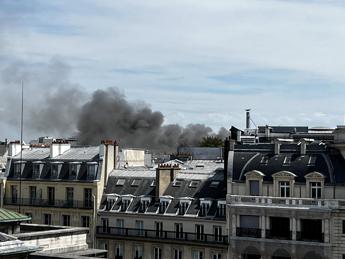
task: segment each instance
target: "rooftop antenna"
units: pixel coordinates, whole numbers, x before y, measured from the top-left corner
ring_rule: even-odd
[[[22,79],[21,84],[21,110],[20,129],[20,170],[19,189],[19,203],[18,205],[19,209],[19,213],[21,212],[21,208],[22,198],[21,194],[22,184],[22,177],[23,163],[22,159],[23,155],[22,153],[23,149],[23,120],[24,102],[24,83]]]

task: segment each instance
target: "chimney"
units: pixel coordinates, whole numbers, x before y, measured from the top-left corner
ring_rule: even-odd
[[[276,155],[280,154],[280,147],[281,143],[279,141],[275,141],[274,146],[274,154]]]
[[[57,156],[62,154],[71,148],[71,146],[69,142],[63,139],[55,139],[57,140],[53,141],[50,147],[50,158],[53,158]]]
[[[250,109],[246,109],[246,129],[250,129]]]
[[[115,168],[115,159],[117,155],[116,153],[115,155],[114,143],[117,141],[113,142],[112,140],[102,140],[101,142],[99,154],[101,159],[102,158],[103,158],[104,176],[104,186],[108,185],[107,184],[108,176],[111,171]]]
[[[265,127],[265,136],[267,140],[270,140],[271,126],[270,128],[267,124]]]
[[[306,155],[307,148],[307,144],[305,140],[306,139],[302,139],[300,145],[301,156],[302,155]]]
[[[175,179],[177,174],[180,170],[180,168],[178,164],[170,165],[172,164],[160,164],[156,170],[156,191],[155,195],[156,199],[163,195],[163,194],[171,182]]]
[[[17,141],[12,141],[9,143],[8,152],[8,156],[11,157],[18,155],[21,151],[21,145],[19,140],[15,140]]]

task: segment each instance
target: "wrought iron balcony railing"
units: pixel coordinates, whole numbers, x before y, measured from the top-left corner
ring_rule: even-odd
[[[125,228],[109,227],[97,226],[96,233],[99,235],[105,235],[110,237],[123,236],[121,237],[144,238],[157,239],[170,240],[189,241],[201,243],[223,244],[226,245],[228,244],[228,237],[224,235],[203,234],[199,233],[183,232],[184,233],[172,231],[156,230]]]
[[[236,231],[236,236],[242,237],[246,237],[261,238],[261,229],[253,228],[237,228]]]
[[[39,199],[22,198],[22,199],[16,198],[18,199],[11,197],[13,198],[5,198],[4,200],[4,204],[7,205],[18,205],[25,206],[44,207],[48,207],[67,208],[71,208],[88,209],[92,209],[93,207],[92,201],[87,200],[83,201],[77,200],[61,200]]]

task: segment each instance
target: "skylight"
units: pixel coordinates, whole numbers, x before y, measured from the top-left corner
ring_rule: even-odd
[[[210,187],[213,188],[217,188],[220,182],[218,181],[213,181],[210,183]]]
[[[118,179],[116,183],[117,186],[123,186],[125,182],[125,179]]]
[[[141,181],[140,179],[134,179],[131,184],[131,186],[140,186],[138,185],[142,182]]]
[[[182,182],[178,180],[174,180],[173,185],[173,186],[177,187],[181,186]]]
[[[191,181],[189,185],[189,187],[196,188],[198,186],[199,182],[200,181]]]

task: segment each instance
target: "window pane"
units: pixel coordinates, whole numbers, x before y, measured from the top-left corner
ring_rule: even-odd
[[[255,180],[251,180],[249,181],[250,185],[250,195],[258,196],[259,194],[259,181]]]

